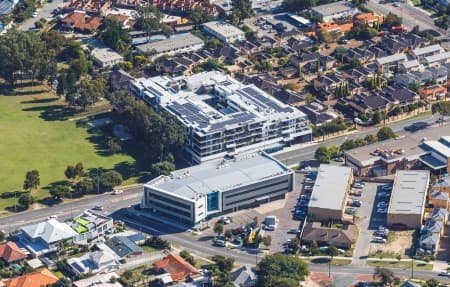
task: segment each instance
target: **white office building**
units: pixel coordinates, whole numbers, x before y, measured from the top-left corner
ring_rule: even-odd
[[[131,89],[134,94],[154,106],[156,110],[165,110],[176,116],[181,123],[186,127],[187,137],[185,148],[192,161],[197,163],[215,159],[241,152],[264,150],[269,151],[280,149],[287,144],[311,141],[311,130],[307,124],[307,116],[297,109],[279,101],[253,85],[244,85],[233,78],[216,71],[196,74],[188,77],[182,76],[174,78],[165,76],[159,76],[151,78],[141,78],[131,83]]]
[[[241,30],[234,26],[226,22],[222,21],[211,21],[213,22],[204,23],[203,28],[205,32],[210,34],[223,42],[229,43],[237,41],[245,40],[245,33]]]
[[[144,189],[141,207],[156,215],[184,224],[193,225],[202,221],[210,216],[228,212],[232,212],[264,203],[277,199],[284,198],[285,194],[294,189],[294,172],[273,158],[263,153],[251,153],[231,158],[213,161],[173,172],[168,176],[160,176],[144,185]]]

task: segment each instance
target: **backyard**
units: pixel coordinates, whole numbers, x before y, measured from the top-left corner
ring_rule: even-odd
[[[32,195],[41,200],[49,196],[48,190],[52,183],[65,180],[64,172],[67,165],[73,165],[79,162],[83,163],[85,171],[91,171],[96,168],[109,169],[114,168],[124,176],[125,184],[132,183],[141,179],[143,168],[139,168],[134,158],[139,158],[138,154],[130,155],[129,151],[136,152],[136,148],[132,147],[133,143],[129,143],[123,148],[126,152],[120,153],[111,153],[105,146],[105,137],[101,129],[90,127],[85,120],[78,121],[73,119],[81,117],[75,111],[65,108],[64,103],[44,86],[17,88],[12,95],[0,95],[0,132],[2,136],[0,147],[0,183],[0,210],[14,206],[14,192],[17,191],[17,197],[23,190],[23,184],[26,172],[35,169],[40,172],[40,185],[38,190],[32,190]]]

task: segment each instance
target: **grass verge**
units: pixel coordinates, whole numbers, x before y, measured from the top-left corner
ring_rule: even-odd
[[[404,269],[411,269],[412,265],[412,261],[385,261],[371,260],[367,260],[367,265],[375,267],[395,268]],[[433,269],[433,265],[431,264],[419,262],[414,262],[414,269],[417,270],[421,270],[428,271]]]

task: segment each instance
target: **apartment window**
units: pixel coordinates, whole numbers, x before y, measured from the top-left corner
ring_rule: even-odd
[[[173,200],[169,198],[165,197],[152,193],[149,194],[150,200],[152,197],[161,201],[169,203],[175,206],[177,206],[188,210],[192,209],[190,207],[190,205],[182,203],[178,201]]]

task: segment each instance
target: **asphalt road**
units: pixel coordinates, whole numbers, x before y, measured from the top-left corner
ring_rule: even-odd
[[[48,20],[53,17],[52,12],[53,10],[64,5],[63,0],[54,0],[50,3],[46,3],[42,5],[44,6],[39,10],[37,17],[33,17],[26,20],[20,25],[20,29],[24,31],[26,31],[35,28],[34,23],[40,19],[43,18]]]
[[[409,3],[400,3],[400,7],[393,7],[392,3],[380,4],[380,0],[372,0],[368,2],[368,8],[380,14],[387,15],[388,13],[392,13],[398,16],[402,17],[404,25],[411,30],[414,26],[418,25],[421,30],[430,29],[436,30],[442,34],[446,32],[439,28],[434,25],[434,19],[427,14],[423,11],[413,6]]]

